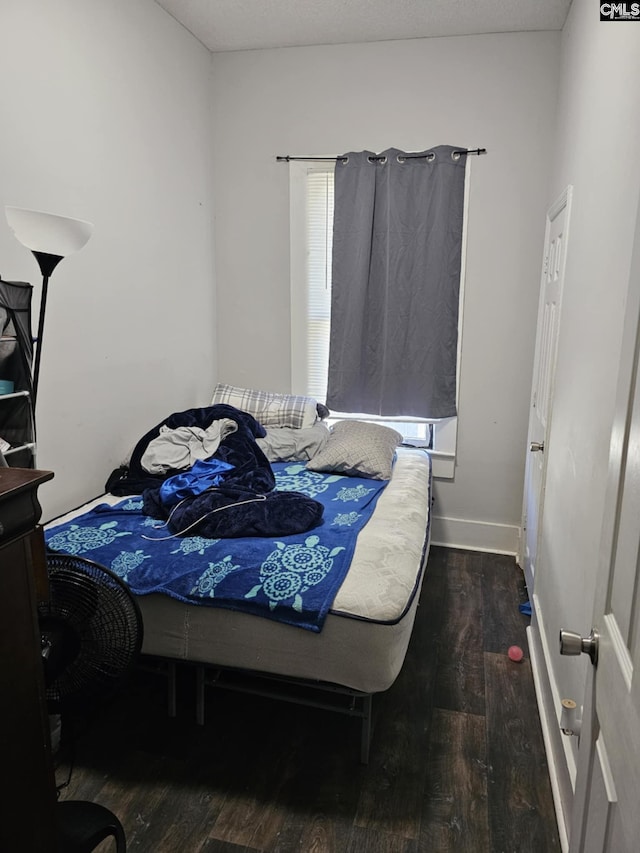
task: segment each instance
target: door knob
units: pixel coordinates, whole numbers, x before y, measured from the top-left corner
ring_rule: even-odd
[[[540,442],[532,441],[530,445],[530,451],[533,452],[543,452],[544,450],[544,442]]]
[[[580,634],[562,629],[560,631],[560,654],[565,655],[578,655],[582,653],[588,654],[593,665],[597,665],[599,641],[599,636],[598,632],[592,629],[589,637],[583,638]]]

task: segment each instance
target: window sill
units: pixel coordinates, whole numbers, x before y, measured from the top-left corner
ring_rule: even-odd
[[[434,478],[441,479],[453,479],[455,468],[455,454],[440,452],[433,450],[428,450],[432,460],[432,474]]]

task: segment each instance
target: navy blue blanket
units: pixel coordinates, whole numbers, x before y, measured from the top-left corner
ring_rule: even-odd
[[[141,497],[125,498],[114,507],[102,504],[73,521],[50,527],[44,532],[47,546],[50,552],[80,555],[108,567],[125,580],[136,595],[162,593],[191,604],[204,604],[244,611],[319,632],[351,562],[358,533],[369,520],[386,482],[312,472],[299,463],[278,463],[273,465],[277,491],[282,492],[295,491],[320,502],[324,508],[323,520],[313,531],[289,536],[224,539],[172,536],[161,522],[143,514]]]
[[[308,531],[321,522],[322,505],[308,496],[290,491],[283,495],[274,490],[275,480],[271,465],[254,439],[265,436],[265,429],[249,414],[226,404],[215,405],[173,413],[148,431],[136,444],[127,467],[116,469],[108,479],[105,491],[121,496],[142,494],[144,513],[166,523],[171,534],[192,534],[209,538],[257,536],[287,536]],[[163,489],[174,476],[184,476],[184,471],[170,471],[160,474],[149,474],[142,465],[144,455],[151,441],[158,437],[162,429],[174,430],[180,427],[207,428],[220,419],[229,419],[235,422],[237,429],[226,436],[208,462],[217,462],[227,467],[221,482],[213,488],[186,497],[170,508],[163,497]],[[195,464],[189,471],[195,472]]]

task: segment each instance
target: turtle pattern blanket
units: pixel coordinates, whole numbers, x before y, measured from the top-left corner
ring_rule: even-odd
[[[369,520],[387,481],[382,481],[308,471],[302,463],[275,463],[273,467],[276,491],[303,494],[322,504],[324,510],[320,524],[311,531],[286,536],[225,538],[173,535],[164,523],[144,513],[142,496],[128,496],[115,505],[103,503],[83,515],[58,525],[49,525],[45,535],[48,551],[78,555],[102,564],[119,575],[136,595],[161,593],[190,604],[214,606],[240,610],[317,632],[321,630],[336,594],[349,568],[359,532]]]

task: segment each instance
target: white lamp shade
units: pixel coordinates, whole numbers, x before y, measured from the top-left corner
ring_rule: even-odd
[[[38,211],[6,206],[5,210],[7,221],[17,240],[30,250],[61,257],[65,257],[78,251],[87,243],[93,231],[93,226],[90,222]]]

